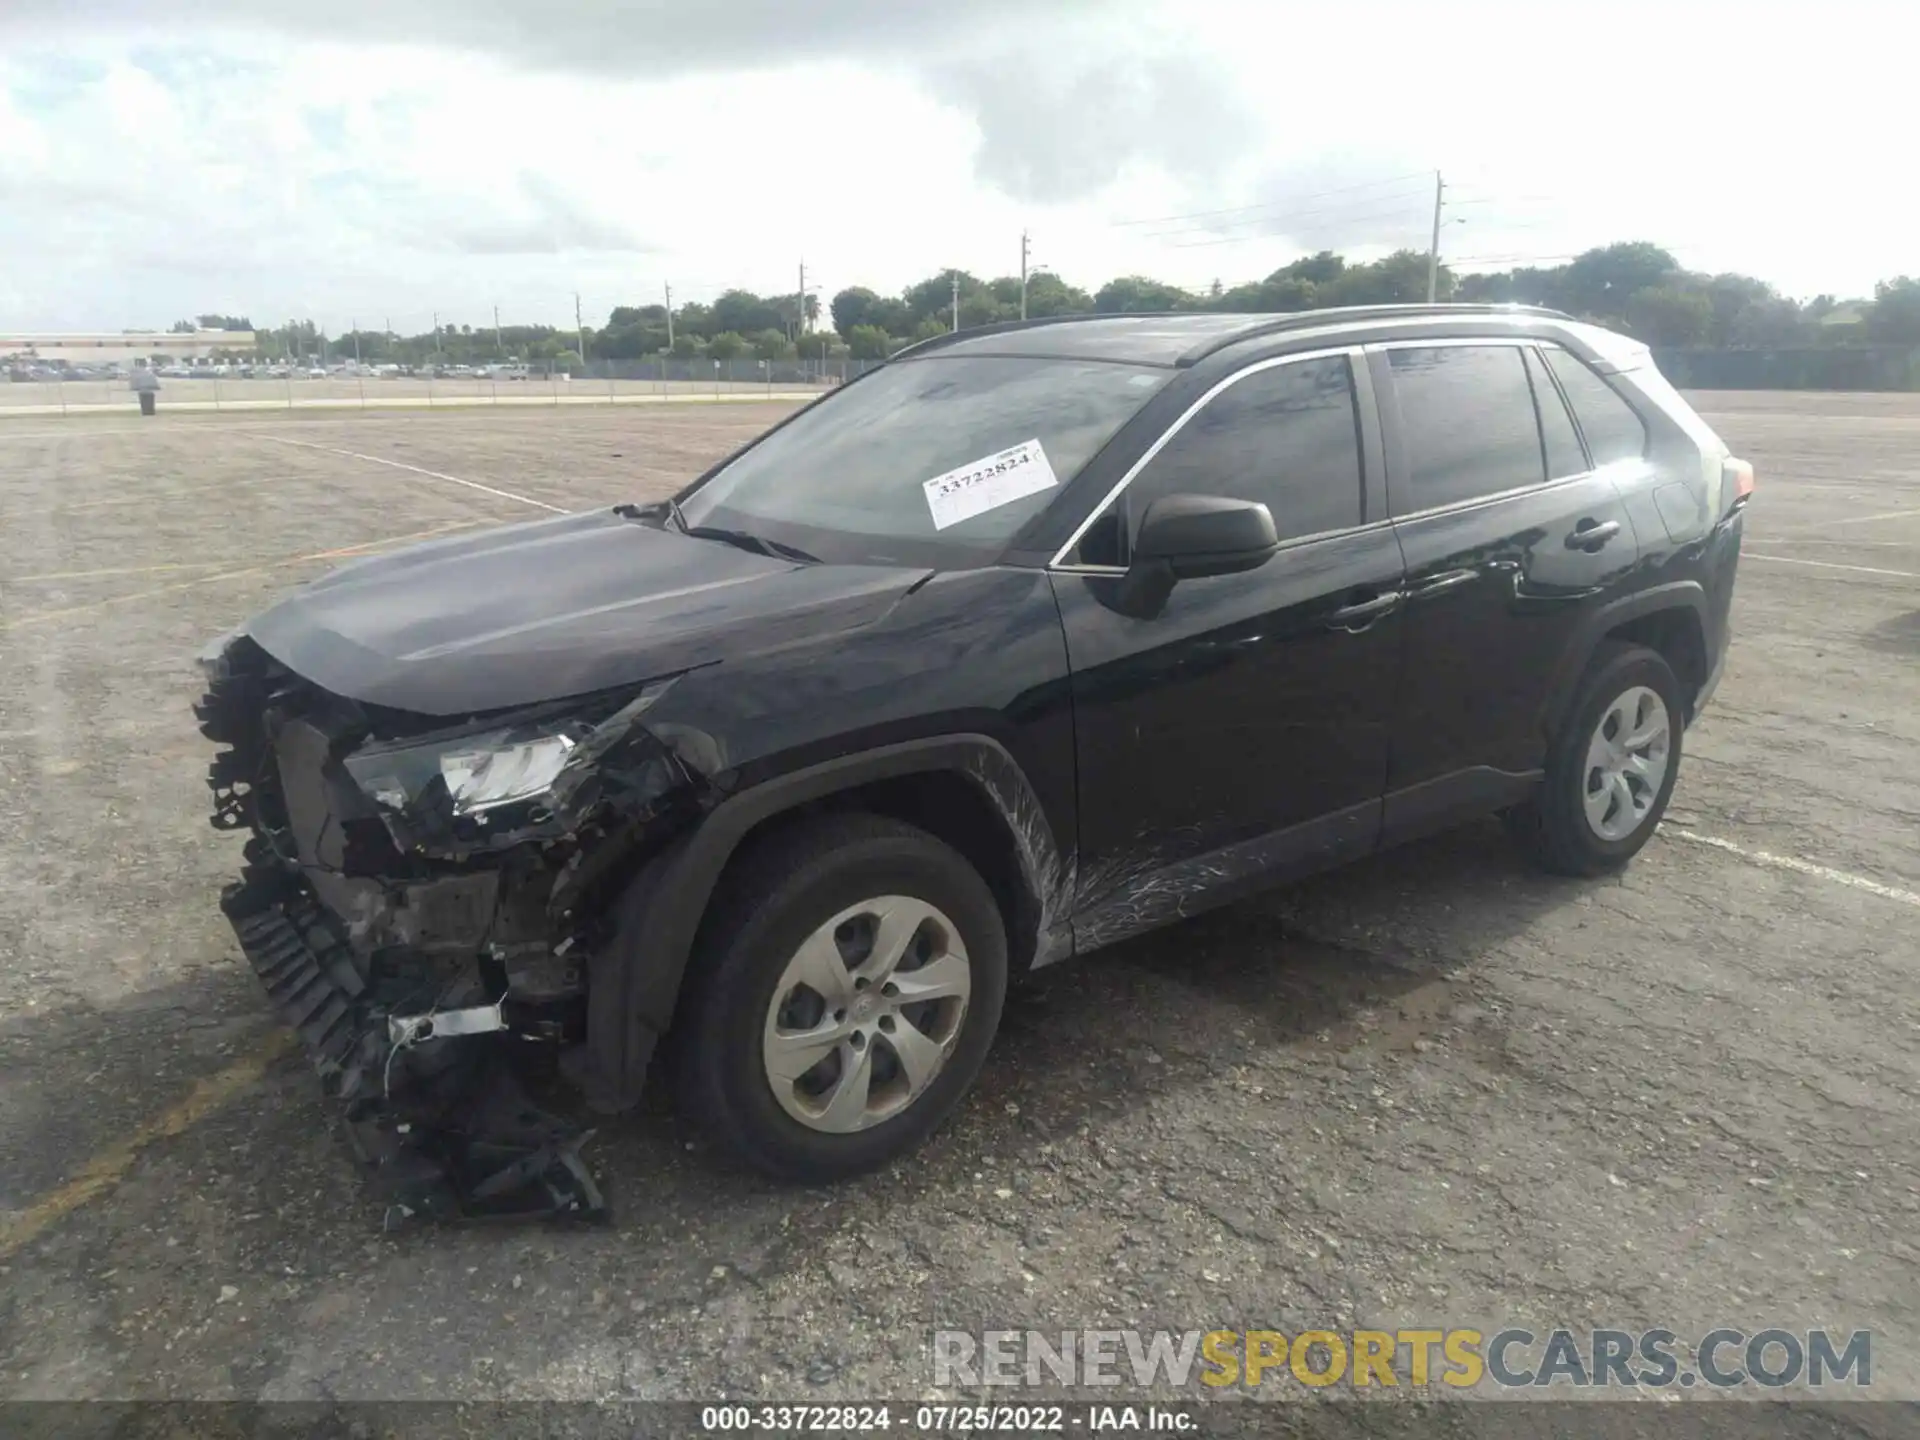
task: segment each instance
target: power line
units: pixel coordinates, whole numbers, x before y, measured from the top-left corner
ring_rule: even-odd
[[[1262,202],[1252,205],[1199,212],[1109,222],[1115,228],[1193,220],[1293,205],[1331,195],[1398,184],[1413,179],[1422,179],[1430,172],[1422,171],[1375,181],[1332,188],[1310,193],[1285,201]]]
[[[1476,264],[1505,263],[1509,264],[1534,263],[1552,261],[1571,261],[1584,251],[1559,255],[1528,255],[1524,254],[1469,256],[1457,257],[1449,262],[1453,266]]]
[[[1272,223],[1275,228],[1253,234],[1180,242],[1168,248],[1189,248],[1248,243],[1263,240],[1304,238],[1371,221],[1405,218],[1409,220],[1425,216],[1428,210],[1424,203],[1414,207],[1399,205],[1387,210],[1350,214],[1326,219],[1307,226],[1297,227],[1289,225],[1285,218],[1276,218]]]
[[[1396,207],[1412,201],[1412,196],[1392,197],[1382,195],[1333,205],[1288,212],[1278,216],[1257,216],[1210,225],[1184,226],[1164,231],[1147,232],[1142,238],[1167,238],[1199,234],[1218,234],[1225,230],[1244,225],[1285,224],[1298,219],[1319,216],[1338,216],[1350,214],[1353,206],[1378,206],[1384,202]],[[1424,202],[1420,204],[1424,214]]]

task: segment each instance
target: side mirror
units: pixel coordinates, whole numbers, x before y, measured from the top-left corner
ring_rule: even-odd
[[[1258,502],[1203,495],[1169,495],[1151,502],[1143,516],[1132,549],[1133,563],[1166,562],[1176,579],[1191,579],[1242,572],[1261,567],[1278,549],[1277,532],[1268,506]]]
[[[1154,500],[1144,513],[1133,541],[1130,566],[1121,588],[1120,600],[1129,613],[1145,616],[1159,612],[1176,581],[1245,572],[1260,567],[1276,553],[1280,544],[1269,507],[1258,502],[1203,495],[1170,495]]]

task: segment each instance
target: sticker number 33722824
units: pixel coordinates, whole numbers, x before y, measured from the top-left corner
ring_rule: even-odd
[[[1021,498],[1055,486],[1058,482],[1040,441],[1036,438],[926,480],[923,487],[936,531],[944,529]]]

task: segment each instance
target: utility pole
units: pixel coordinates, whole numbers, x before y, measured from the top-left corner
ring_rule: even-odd
[[[574,298],[575,302],[577,341],[583,369],[587,361],[586,346],[579,294],[575,291]]]
[[[957,269],[950,272],[951,276],[952,312],[952,329],[956,334],[959,329],[959,307],[960,299],[959,294],[958,273]]]
[[[1433,218],[1428,264],[1427,300],[1430,305],[1437,300],[1437,280],[1438,258],[1444,187],[1440,171],[1436,170]]]
[[[1020,320],[1025,321],[1028,317],[1028,284],[1030,237],[1029,232],[1023,228],[1021,237],[1020,258]]]
[[[499,313],[499,307],[495,304],[493,311],[496,334],[496,352],[498,357],[504,358],[504,352]]]
[[[674,342],[673,327],[673,309],[670,282],[664,285],[668,347],[670,351]]]
[[[354,341],[354,355],[357,370],[362,362],[360,343],[360,334],[356,318],[351,321]]]
[[[807,295],[806,278],[806,267],[803,259],[799,265],[799,285],[797,303],[795,340],[798,341],[806,330],[806,318],[805,303]]]
[[[437,356],[442,352],[440,328],[437,309],[433,314],[433,344],[432,353]]]

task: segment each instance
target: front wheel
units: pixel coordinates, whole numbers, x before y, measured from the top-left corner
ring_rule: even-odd
[[[1650,839],[1669,800],[1680,766],[1683,710],[1679,681],[1663,656],[1646,647],[1610,641],[1595,655],[1564,725],[1552,744],[1542,787],[1531,800],[1506,813],[1507,826],[1526,853],[1547,869],[1563,874],[1593,876],[1619,871]]]
[[[743,854],[716,895],[693,962],[688,1007],[677,1033],[679,1106],[703,1133],[749,1165],[782,1178],[824,1182],[875,1168],[916,1146],[957,1106],[983,1065],[1000,1016],[1007,980],[1007,943],[1000,911],[983,879],[957,852],[923,830],[862,813],[827,817],[798,825]]]

